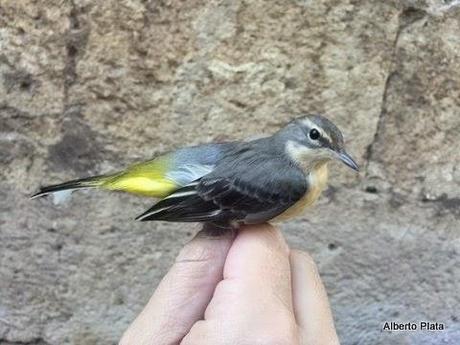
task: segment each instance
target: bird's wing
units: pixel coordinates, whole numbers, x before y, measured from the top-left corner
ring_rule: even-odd
[[[246,147],[242,147],[223,158],[216,166],[213,171],[183,188],[179,189],[159,202],[146,212],[137,218],[141,220],[161,220],[185,222],[205,222],[226,223],[233,220],[253,222],[259,222],[268,220],[280,214],[299,200],[306,192],[308,187],[306,178],[302,170],[285,158],[254,150]]]

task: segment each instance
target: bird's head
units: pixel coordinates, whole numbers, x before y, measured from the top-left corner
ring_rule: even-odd
[[[284,129],[286,142],[286,148],[287,152],[292,159],[305,167],[310,168],[319,163],[325,162],[336,159],[342,162],[349,167],[356,171],[359,171],[359,166],[346,151],[342,134],[335,124],[326,118],[320,115],[308,115],[297,118],[293,121]]]

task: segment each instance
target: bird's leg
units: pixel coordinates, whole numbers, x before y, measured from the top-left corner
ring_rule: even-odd
[[[210,223],[208,222],[203,224],[203,229],[199,232],[198,236],[211,237],[215,237],[215,238],[229,235],[234,236],[239,227],[239,225],[230,223]]]

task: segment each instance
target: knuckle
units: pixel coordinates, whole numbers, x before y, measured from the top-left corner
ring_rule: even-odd
[[[171,269],[172,272],[174,272],[174,276],[177,277],[178,281],[182,281],[193,282],[201,287],[203,287],[209,283],[202,277],[207,277],[209,272],[211,269],[207,263],[201,262],[191,262],[183,263],[185,262],[178,263],[176,262]],[[176,281],[175,285],[179,290],[182,285]]]
[[[213,252],[207,248],[203,246],[199,246],[194,243],[189,243],[180,251],[174,263],[205,263],[213,260]]]
[[[186,249],[181,252],[176,259],[173,268],[180,276],[191,278],[201,278],[204,276],[217,265],[218,260],[214,260],[216,259],[215,255],[206,248],[195,248],[192,250]]]

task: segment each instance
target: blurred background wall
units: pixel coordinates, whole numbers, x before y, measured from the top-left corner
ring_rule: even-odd
[[[439,0],[361,1],[353,0],[255,1],[49,0],[0,0],[0,344],[116,344],[122,332],[139,312],[183,244],[191,238],[199,226],[158,223],[136,223],[132,219],[152,204],[152,200],[114,193],[75,193],[68,203],[56,206],[48,199],[29,201],[28,196],[40,185],[119,169],[131,163],[183,145],[271,133],[301,112],[325,113],[342,128],[351,151],[364,168],[359,176],[334,163],[330,186],[316,207],[300,219],[281,226],[291,246],[312,252],[328,290],[342,344],[458,344],[460,337],[460,234],[460,2]],[[418,321],[423,320],[442,322],[448,328],[443,332],[381,332],[385,321]]]

